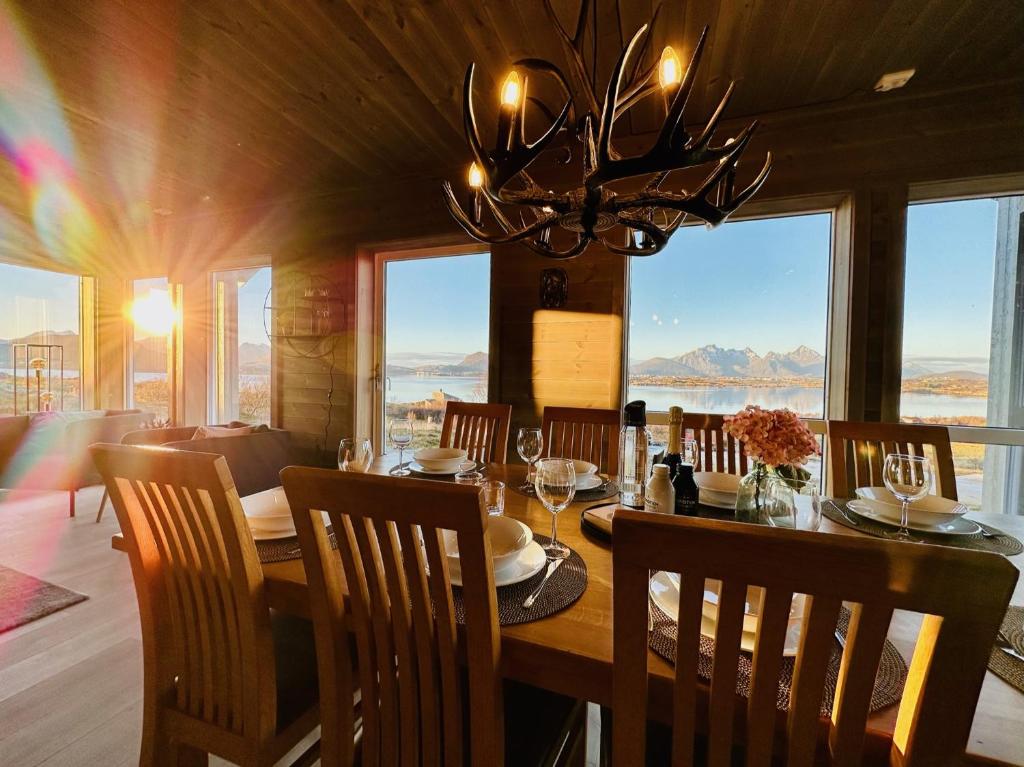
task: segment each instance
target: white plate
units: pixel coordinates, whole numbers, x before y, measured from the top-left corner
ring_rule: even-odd
[[[515,584],[531,578],[543,569],[547,561],[546,555],[542,546],[537,541],[532,541],[514,561],[494,573],[495,583],[497,587]],[[458,561],[448,559],[450,580],[453,585],[462,586],[460,565]]]
[[[273,540],[285,538],[296,537],[296,532],[293,526],[290,530],[270,531],[262,531],[250,529],[254,540]]]
[[[731,498],[724,498],[716,494],[710,493],[700,490],[699,493],[699,503],[721,509],[735,509],[735,497]]]
[[[967,508],[958,502],[934,495],[927,495],[909,505],[908,517],[913,523],[924,526],[928,526],[951,522],[966,513]],[[877,512],[886,516],[893,521],[899,522],[901,503],[889,490],[883,487],[862,487],[855,490],[856,498],[872,503]]]
[[[907,525],[909,529],[930,534],[951,535],[971,535],[980,532],[982,528],[974,521],[961,517],[956,517],[953,521],[936,525],[921,525],[909,520]],[[877,507],[885,505],[869,501],[858,499],[847,502],[847,508],[858,515],[894,528],[899,528],[899,521],[891,519],[887,510],[881,510]]]
[[[651,601],[672,620],[678,620],[679,598],[678,575],[659,571],[650,580],[649,592]],[[715,639],[717,605],[705,598],[702,609],[701,632],[703,636]],[[795,657],[799,644],[801,618],[791,617],[786,635],[783,652],[784,657]],[[741,635],[740,647],[744,652],[753,653],[756,635],[757,617],[753,615],[744,615],[744,629]],[[794,601],[791,616],[799,616],[802,611],[802,602]],[[716,583],[709,580],[705,585]],[[705,597],[710,594],[706,589]]]
[[[737,475],[718,472],[708,472],[703,471],[694,473],[694,481],[702,491],[709,491],[724,495],[730,495],[735,496],[738,490],[739,478]]]
[[[601,476],[594,474],[588,474],[584,475],[577,475],[576,480],[576,491],[583,491],[593,489],[601,486],[604,481]]]
[[[425,475],[446,476],[451,476],[462,471],[470,471],[478,468],[482,465],[474,461],[467,460],[452,470],[436,470],[428,469],[415,461],[409,462],[408,468],[414,472]]]

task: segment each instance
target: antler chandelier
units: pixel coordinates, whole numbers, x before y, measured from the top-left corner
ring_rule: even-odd
[[[533,57],[516,61],[501,88],[496,147],[489,151],[483,147],[473,108],[474,63],[468,66],[464,83],[464,131],[474,158],[468,172],[468,214],[460,203],[450,183],[444,183],[445,198],[452,215],[473,238],[491,244],[521,242],[539,254],[560,260],[575,257],[596,241],[616,254],[651,255],[660,251],[689,215],[714,228],[755,194],[767,178],[771,165],[770,152],[755,179],[738,194],[735,190],[736,169],[757,125],[756,121],[720,145],[712,146],[715,130],[735,87],[733,81],[698,136],[689,135],[682,116],[696,75],[708,31],[705,26],[684,74],[673,47],[666,47],[658,61],[643,69],[642,63],[652,43],[658,12],[636,32],[619,56],[599,104],[595,82],[596,59],[589,67],[584,54],[584,40],[592,10],[592,0],[583,0],[572,36],[561,24],[548,0],[543,5],[565,48],[571,68],[571,81],[554,63]],[[623,157],[615,150],[611,140],[616,121],[636,104],[661,92],[666,115],[653,146],[640,156]],[[582,184],[564,193],[544,189],[526,171],[563,130],[569,137],[565,162],[571,161],[573,142],[578,142],[582,159]],[[554,78],[566,98],[558,115],[527,93],[527,71]],[[692,191],[665,188],[672,172],[707,166],[711,169]],[[526,142],[525,129],[527,104],[532,104],[552,123],[536,141]],[[575,237],[575,243],[560,250],[552,244],[552,230],[557,227]],[[615,192],[607,185],[631,179],[630,191]],[[494,223],[490,232],[483,226],[484,207]],[[595,15],[591,38],[597,39]]]

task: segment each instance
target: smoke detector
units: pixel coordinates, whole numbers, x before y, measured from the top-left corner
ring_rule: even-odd
[[[906,85],[907,83],[915,73],[916,69],[908,69],[887,73],[881,76],[874,86],[874,91],[879,92],[886,92],[900,88]]]

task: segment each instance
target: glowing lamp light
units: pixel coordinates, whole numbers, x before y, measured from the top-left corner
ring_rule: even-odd
[[[141,330],[151,335],[157,336],[169,334],[174,328],[176,321],[176,311],[167,290],[151,290],[146,295],[135,299],[130,310],[133,323]]]
[[[468,176],[468,183],[471,188],[478,189],[483,185],[483,175],[481,169],[474,161],[469,167]]]
[[[506,78],[502,87],[501,94],[501,103],[506,106],[513,107],[518,107],[521,96],[521,90],[519,74],[515,71],[511,71]]]
[[[671,46],[666,46],[663,51],[660,62],[659,69],[659,81],[662,88],[667,89],[681,82],[682,77],[680,60]]]

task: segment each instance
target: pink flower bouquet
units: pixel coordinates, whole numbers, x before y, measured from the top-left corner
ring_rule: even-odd
[[[747,456],[772,467],[790,466],[795,469],[803,465],[812,456],[820,454],[818,442],[814,435],[795,413],[787,409],[767,410],[755,405],[749,405],[733,416],[726,416],[724,420],[724,431],[743,443]]]

